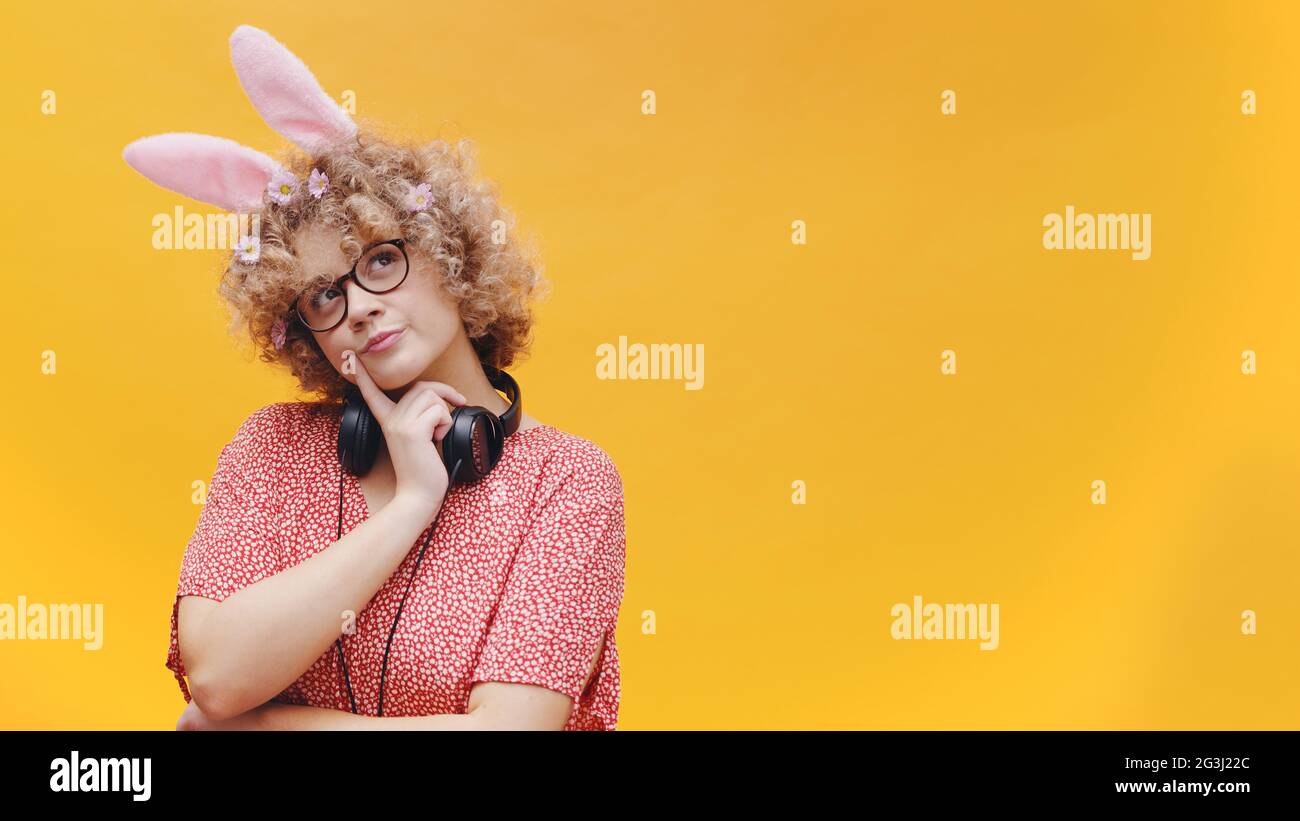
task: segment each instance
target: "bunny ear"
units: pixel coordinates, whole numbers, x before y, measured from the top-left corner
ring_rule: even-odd
[[[232,212],[260,210],[267,184],[279,166],[271,157],[229,139],[194,133],[166,133],[137,139],[124,148],[123,157],[135,170],[164,188]]]
[[[230,36],[231,58],[241,84],[250,100],[264,120],[277,132],[311,154],[354,137],[358,129],[347,113],[326,94],[302,60],[263,30],[242,24]]]

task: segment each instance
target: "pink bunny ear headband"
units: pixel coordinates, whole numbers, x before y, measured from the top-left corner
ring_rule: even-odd
[[[139,138],[125,147],[123,157],[129,166],[162,187],[231,212],[251,212],[263,209],[266,197],[279,204],[288,203],[300,187],[298,178],[267,155],[226,138],[189,132],[172,132]],[[262,118],[272,129],[309,153],[317,153],[355,140],[358,128],[349,115],[326,94],[302,60],[260,28],[241,24],[230,36],[231,59],[243,89]],[[260,254],[260,238],[256,236],[241,237],[235,250],[242,262],[255,264]],[[411,210],[424,210],[432,199],[428,183],[413,187],[405,205]],[[314,168],[305,189],[318,200],[328,187],[328,177]],[[283,347],[285,328],[281,320],[271,332],[277,349]]]

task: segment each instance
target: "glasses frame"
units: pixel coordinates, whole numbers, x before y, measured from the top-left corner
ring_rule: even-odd
[[[400,238],[376,241],[364,247],[349,272],[334,280],[330,287],[339,289],[344,298],[344,311],[340,319],[328,328],[322,329],[312,328],[302,315],[300,308],[300,300],[308,291],[301,292],[294,300],[294,313],[296,321],[306,329],[315,333],[326,333],[333,330],[346,321],[350,310],[346,288],[342,286],[349,278],[362,289],[370,293],[380,294],[390,292],[401,286],[410,273],[409,256],[405,248],[406,239]],[[357,265],[364,259],[370,250],[385,244],[395,245],[402,253],[405,266],[403,277],[394,286],[381,290],[374,290],[366,287],[357,277],[355,273]]]

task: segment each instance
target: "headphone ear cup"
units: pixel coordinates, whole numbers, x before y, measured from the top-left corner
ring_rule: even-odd
[[[359,391],[348,391],[340,423],[337,447],[338,457],[343,467],[355,475],[365,475],[374,465],[382,439],[382,430]]]
[[[485,476],[495,467],[501,451],[498,430],[501,423],[495,415],[489,411],[485,411],[476,418],[477,425],[474,430],[474,450],[473,457],[481,476]]]
[[[441,441],[442,460],[449,478],[449,489],[456,484],[463,483],[467,472],[463,463],[457,472],[456,463],[461,460],[462,448],[457,445],[457,431],[460,426],[460,420],[465,407],[456,407],[451,410],[451,424]]]
[[[491,423],[489,429],[491,452],[491,459],[490,470],[499,461],[503,452],[505,435],[504,424],[496,415],[490,413],[489,418]]]
[[[485,477],[496,464],[502,449],[499,439],[500,421],[487,409],[476,406],[462,406],[453,410],[451,427],[443,442],[443,461],[450,476],[458,462],[460,466],[455,478],[457,484],[475,483]]]

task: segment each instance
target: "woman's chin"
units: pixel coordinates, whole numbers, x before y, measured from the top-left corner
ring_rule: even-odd
[[[369,361],[363,362],[372,378],[379,387],[384,390],[392,390],[404,387],[419,379],[422,369],[412,364],[413,359],[409,357],[404,357],[394,351],[391,357],[387,352],[375,357],[375,361]]]

